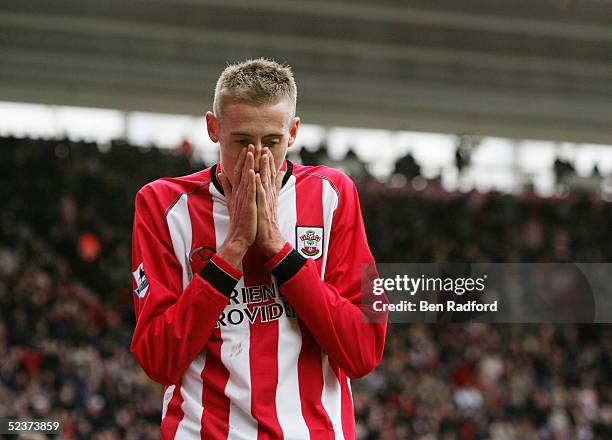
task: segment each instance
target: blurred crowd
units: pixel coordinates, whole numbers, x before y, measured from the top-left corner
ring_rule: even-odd
[[[44,418],[64,421],[64,439],[159,439],[162,387],[148,379],[129,352],[134,322],[130,268],[131,229],[134,195],[142,185],[159,177],[188,174],[207,166],[178,151],[138,148],[119,142],[104,145],[64,140],[39,140],[0,138],[3,208],[0,212],[0,418]],[[467,324],[390,325],[383,363],[376,371],[353,385],[359,439],[500,439],[592,440],[612,438],[612,329],[606,325],[501,325]],[[611,258],[612,205],[585,194],[558,199],[540,199],[531,194],[514,196],[491,193],[447,193],[433,182],[426,188],[394,187],[369,179],[360,179],[362,208],[372,250],[378,262],[515,261],[566,261],[605,262]],[[415,165],[406,160],[398,169],[413,170]],[[304,163],[317,158],[303,157]]]

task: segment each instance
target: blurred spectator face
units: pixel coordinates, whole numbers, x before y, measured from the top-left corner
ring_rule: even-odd
[[[251,144],[255,145],[255,171],[259,172],[259,157],[261,148],[268,147],[273,155],[276,169],[280,169],[286,155],[287,149],[294,144],[300,122],[298,117],[292,117],[292,105],[289,100],[284,99],[274,104],[266,105],[257,105],[242,101],[230,102],[223,107],[222,114],[217,117],[210,112],[206,113],[206,119],[209,136],[213,142],[219,142],[222,171],[234,185],[233,179],[234,167],[241,150]]]

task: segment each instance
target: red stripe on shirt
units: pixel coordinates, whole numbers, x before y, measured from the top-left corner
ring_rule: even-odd
[[[258,423],[258,439],[277,439],[283,437],[283,433],[277,417],[276,400],[276,392],[278,380],[278,342],[279,334],[278,319],[270,320],[270,312],[283,313],[274,305],[271,310],[265,306],[272,304],[279,304],[273,299],[268,299],[262,294],[260,301],[248,304],[249,311],[254,314],[257,307],[261,307],[253,322],[250,326],[250,347],[249,351],[250,359],[251,389],[251,413]],[[245,287],[271,285],[271,277],[264,265],[267,260],[255,244],[249,248],[243,260],[243,267]],[[267,323],[262,321],[265,309]]]
[[[229,414],[230,402],[224,392],[227,383],[229,379],[229,372],[223,364],[221,360],[221,346],[223,342],[220,334],[220,330],[216,329],[213,333],[207,346],[207,354],[205,366],[201,375],[203,383],[202,394],[203,409],[201,435],[201,439],[220,439],[228,437],[229,427]]]
[[[356,438],[355,425],[355,418],[353,402],[346,374],[337,366],[333,366],[333,369],[338,379],[341,386],[341,414],[343,433],[345,438],[351,439]]]
[[[299,322],[302,335],[302,346],[298,361],[298,371],[299,385],[302,407],[302,413],[309,430],[312,439],[322,438],[329,439],[329,431],[333,431],[332,424],[321,400],[324,385],[320,347],[301,320]],[[323,183],[319,177],[301,174],[296,177],[296,202],[297,210],[296,227],[303,226],[324,227],[324,219],[322,199]],[[316,262],[319,273],[321,272],[323,258],[321,256]],[[300,246],[299,237],[296,237],[296,249]],[[329,428],[327,432],[320,430],[325,427]]]
[[[321,349],[305,325],[301,321],[299,322],[302,338],[302,346],[298,360],[298,373],[302,413],[309,430],[311,439],[329,439],[329,432],[333,432],[333,427],[330,419],[323,405],[321,400],[324,384],[322,369]]]
[[[172,397],[168,405],[165,416],[162,421],[161,426],[161,436],[162,440],[174,440],[179,424],[183,418],[184,414],[181,408],[183,402],[183,398],[180,392],[181,388],[181,382],[175,385]]]

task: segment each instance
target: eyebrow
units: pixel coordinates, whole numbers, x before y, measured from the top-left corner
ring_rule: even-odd
[[[247,133],[239,132],[231,132],[230,135],[235,136],[248,137],[248,138],[252,137],[252,135]],[[280,134],[275,133],[271,134],[268,134],[263,136],[264,138],[271,137],[283,137],[283,134]]]

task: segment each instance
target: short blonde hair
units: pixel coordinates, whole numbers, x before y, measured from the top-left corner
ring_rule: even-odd
[[[292,113],[291,117],[295,117],[297,97],[297,88],[290,66],[282,65],[273,60],[260,58],[258,59],[250,59],[239,63],[228,65],[217,80],[213,105],[213,111],[217,117],[221,117],[221,111],[225,103],[233,101],[245,101],[257,105],[264,105],[275,104],[284,99],[289,99],[292,105]]]

